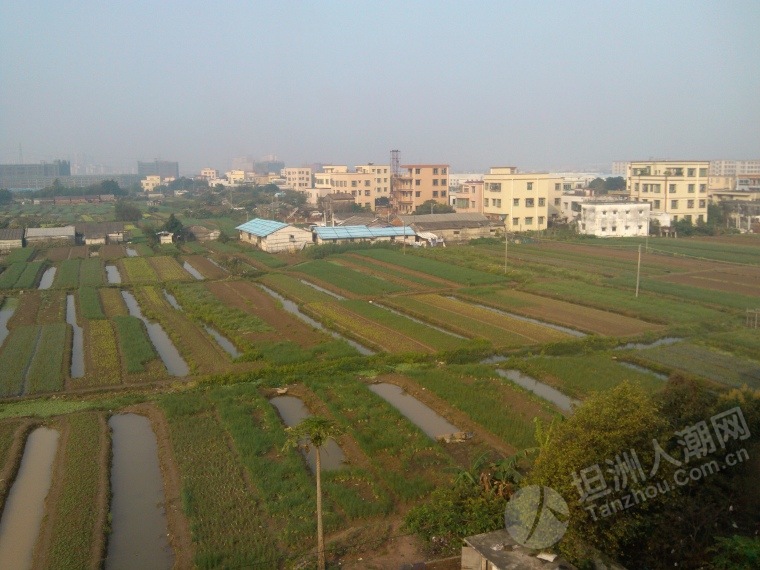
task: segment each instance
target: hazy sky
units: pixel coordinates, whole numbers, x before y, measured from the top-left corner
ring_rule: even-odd
[[[179,160],[181,173],[190,174],[205,166],[229,170],[233,156],[274,154],[291,166],[314,162],[355,164],[388,162],[390,149],[400,149],[402,162],[449,162],[453,171],[484,170],[493,165],[510,164],[526,170],[580,168],[637,158],[760,158],[760,0],[581,2],[377,1],[119,1],[3,0],[0,4],[0,162],[17,162],[21,144],[25,163],[87,155],[102,163],[135,167],[135,160]]]

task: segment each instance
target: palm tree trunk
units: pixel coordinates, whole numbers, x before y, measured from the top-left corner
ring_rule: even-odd
[[[317,504],[317,528],[318,550],[318,570],[325,570],[326,566],[325,558],[324,541],[322,519],[322,506],[321,483],[321,459],[320,448],[316,447],[316,482]]]

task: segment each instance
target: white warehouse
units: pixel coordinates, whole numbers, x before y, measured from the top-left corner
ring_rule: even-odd
[[[651,204],[644,202],[591,201],[580,203],[580,215],[577,221],[579,234],[592,235],[599,237],[623,237],[644,236],[648,235]]]

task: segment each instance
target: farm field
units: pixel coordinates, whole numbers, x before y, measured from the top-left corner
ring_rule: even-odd
[[[722,263],[713,242],[694,240],[650,240],[650,247],[669,247],[673,252],[646,255],[640,298],[633,297],[636,251],[631,242],[577,243],[540,241],[510,245],[510,268],[503,274],[503,247],[493,243],[425,250],[364,249],[314,259],[306,254],[270,255],[234,242],[182,245],[180,257],[159,254],[128,257],[123,245],[100,247],[97,258],[70,247],[40,251],[33,260],[6,257],[0,278],[18,265],[10,293],[17,305],[0,352],[0,474],[21,422],[45,423],[61,431],[60,448],[38,561],[75,568],[97,565],[108,539],[110,438],[106,421],[111,413],[146,414],[157,437],[171,540],[185,567],[312,567],[315,480],[300,452],[283,448],[287,432],[270,399],[281,390],[302,400],[311,413],[335,420],[345,432],[337,441],[348,461],[341,468],[322,474],[329,555],[334,566],[354,564],[375,542],[390,549],[406,510],[422,503],[485,453],[499,459],[536,446],[536,418],[544,425],[569,414],[498,374],[496,368],[519,370],[579,401],[628,381],[656,394],[666,383],[662,376],[626,366],[626,360],[665,375],[671,372],[708,380],[717,392],[745,384],[760,390],[760,341],[755,329],[744,328],[744,302],[760,297],[756,248],[742,240],[729,258],[747,260],[754,265]],[[473,438],[457,445],[435,441],[370,388],[376,382],[395,384]],[[124,290],[133,294],[146,318],[161,325],[191,370],[186,377],[170,377],[140,320],[129,315],[119,287],[105,285],[103,265],[106,259],[120,266]],[[85,377],[69,378],[72,329],[65,321],[66,294],[76,295],[77,321],[84,331]],[[273,289],[324,325],[379,352],[368,357],[292,315],[261,286]],[[14,287],[23,274],[39,276],[44,263],[58,267],[53,290]],[[209,260],[208,255],[235,256],[259,268],[244,277],[225,272]],[[649,349],[610,350],[627,342],[647,342],[666,336],[683,337],[682,341]],[[510,317],[493,309],[579,330],[591,335],[581,339],[541,324]],[[231,341],[243,355],[233,359],[203,327],[210,326]],[[186,259],[207,278],[196,282],[181,266]],[[301,282],[301,278],[345,296],[343,301]],[[173,308],[164,292],[174,295],[181,308]],[[62,391],[53,400],[38,395]]]

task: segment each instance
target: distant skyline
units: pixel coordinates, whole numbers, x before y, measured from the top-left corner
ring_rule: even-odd
[[[290,166],[314,163],[388,163],[391,149],[400,149],[402,163],[449,162],[453,171],[486,171],[490,166],[508,164],[527,170],[567,170],[611,165],[612,161],[657,158],[686,159],[760,159],[760,3],[756,0],[595,2],[414,2],[268,1],[246,2],[179,0],[121,2],[6,0],[0,7],[0,163],[18,162],[20,145],[25,162],[83,157],[111,168],[136,168],[137,160],[178,160],[181,174],[192,174],[207,166],[227,171],[234,157],[274,155]]]

